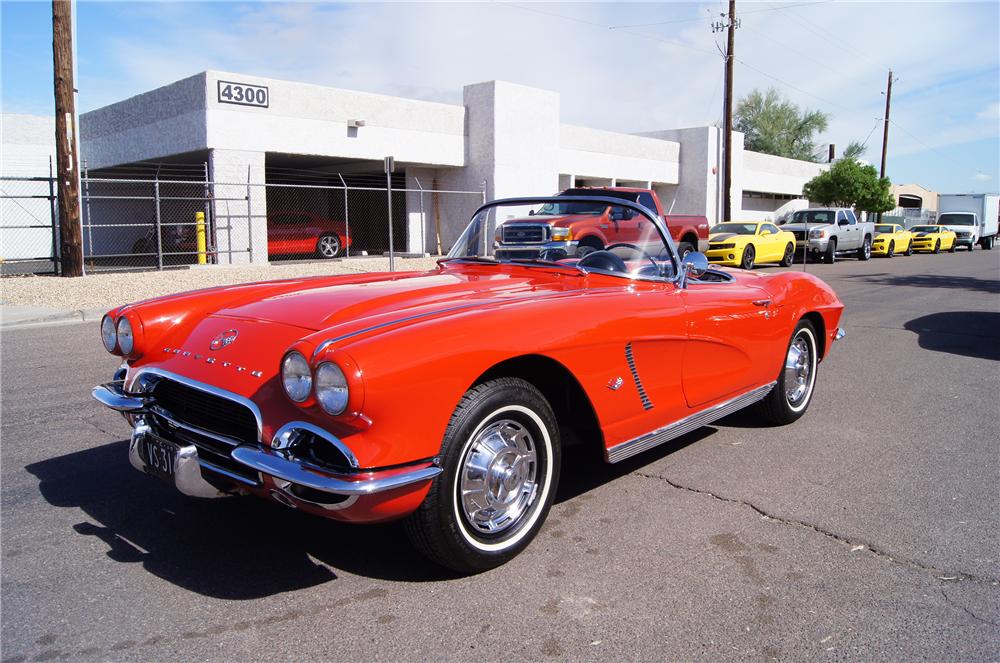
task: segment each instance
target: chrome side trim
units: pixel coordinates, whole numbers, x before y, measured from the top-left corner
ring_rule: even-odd
[[[116,381],[107,384],[95,386],[92,390],[92,397],[103,405],[119,412],[133,412],[141,410],[147,405],[144,399],[125,395],[123,388],[123,381]]]
[[[846,332],[843,328],[839,327],[838,326],[835,336],[835,340],[839,341],[846,337]]]
[[[322,428],[306,422],[295,421],[282,426],[275,434],[272,439],[272,449],[285,449],[291,446],[293,433],[297,430],[304,430],[328,442],[344,455],[352,468],[359,468],[360,465],[352,450],[338,438]]]
[[[324,492],[346,495],[369,495],[432,479],[442,472],[441,467],[431,466],[382,477],[371,477],[356,481],[347,480],[344,475],[335,475],[313,465],[281,456],[250,445],[242,445],[233,450],[232,457],[239,462],[264,474],[296,484]]]
[[[616,463],[683,435],[739,410],[764,398],[777,385],[774,381],[768,384],[684,418],[669,425],[606,449],[605,458],[610,463]]]
[[[261,443],[263,432],[262,415],[257,405],[249,399],[239,395],[205,383],[200,382],[166,370],[154,367],[144,367],[137,370],[134,375],[130,377],[130,385],[134,388],[137,382],[141,384],[140,379],[146,375],[157,376],[173,380],[191,388],[199,390],[235,402],[248,408],[254,416],[257,427],[257,441]]]
[[[625,355],[627,364],[641,400],[644,410],[649,410],[654,407],[646,392],[638,373],[632,349],[632,343],[628,342],[625,347]]]

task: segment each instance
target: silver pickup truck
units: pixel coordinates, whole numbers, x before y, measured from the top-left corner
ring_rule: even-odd
[[[859,260],[869,260],[871,256],[871,248],[874,235],[874,222],[859,222],[853,210],[845,208],[811,208],[797,211],[788,219],[780,225],[782,230],[789,231],[795,235],[797,251],[808,250],[811,254],[822,257],[825,263],[834,263],[838,253],[853,252]]]

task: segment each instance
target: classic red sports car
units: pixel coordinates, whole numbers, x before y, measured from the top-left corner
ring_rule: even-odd
[[[125,414],[133,429],[128,458],[137,469],[170,481],[184,494],[201,497],[252,494],[328,518],[359,523],[404,518],[415,547],[443,565],[467,574],[500,565],[524,549],[542,526],[559,482],[561,450],[574,443],[600,448],[608,462],[616,463],[752,404],[770,423],[785,424],[798,420],[812,401],[818,365],[843,333],[838,326],[843,306],[829,286],[808,273],[786,272],[765,275],[709,268],[703,254],[691,254],[682,263],[662,223],[628,201],[594,198],[594,202],[630,206],[643,227],[635,242],[613,245],[579,259],[497,259],[502,224],[551,199],[498,200],[479,209],[447,258],[434,271],[283,280],[183,293],[113,309],[101,323],[104,348],[125,358],[113,382],[94,388],[95,399]]]
[[[268,212],[267,219],[268,254],[273,255],[306,254],[313,253],[324,258],[333,258],[341,255],[350,244],[344,222],[330,220],[312,213],[300,210],[278,210]]]

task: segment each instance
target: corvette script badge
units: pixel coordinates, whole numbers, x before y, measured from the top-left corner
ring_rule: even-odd
[[[222,349],[232,344],[236,339],[238,335],[238,331],[235,329],[231,329],[223,332],[216,336],[210,343],[210,349],[214,351]]]

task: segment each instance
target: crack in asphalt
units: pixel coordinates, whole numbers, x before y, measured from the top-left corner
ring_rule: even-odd
[[[748,508],[765,519],[785,525],[807,529],[839,543],[853,548],[859,545],[876,558],[932,574],[940,581],[951,582],[960,580],[981,583],[994,586],[1000,585],[1000,580],[985,576],[962,572],[948,572],[920,562],[889,553],[865,541],[851,540],[844,536],[806,522],[774,515],[749,501],[721,496],[710,491],[682,485],[661,475],[649,474],[636,471],[634,475],[643,478],[662,481],[673,488],[712,498],[718,501]]]
[[[975,620],[983,623],[997,627],[1000,627],[1000,623],[995,622],[978,616],[970,609],[964,605],[950,598],[942,587],[940,590],[943,597],[947,603],[963,610],[967,614]]]

